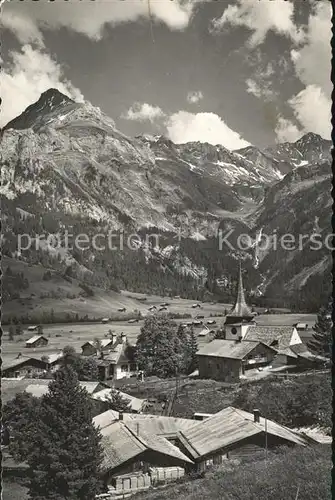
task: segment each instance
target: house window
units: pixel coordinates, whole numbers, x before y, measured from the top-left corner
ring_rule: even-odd
[[[236,327],[232,327],[231,332],[234,336],[235,335],[237,334],[237,330]]]
[[[128,364],[125,364],[121,365],[121,372],[127,372],[128,370]]]
[[[130,371],[137,371],[137,365],[135,363],[131,363],[133,364],[130,364]]]
[[[20,376],[20,372],[18,371],[16,371],[14,375],[16,379],[17,378]]]

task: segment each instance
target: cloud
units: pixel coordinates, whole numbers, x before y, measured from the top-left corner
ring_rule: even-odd
[[[190,91],[187,95],[187,101],[192,104],[199,102],[202,98],[203,100],[203,95],[201,91]]]
[[[331,101],[324,93],[321,88],[315,85],[310,85],[288,101],[292,108],[296,118],[299,122],[305,132],[313,132],[319,134],[326,139],[330,139],[331,135]]]
[[[259,76],[256,80],[249,78],[246,81],[246,87],[247,85],[246,91],[251,94],[258,98],[263,98],[264,101],[272,101],[276,94],[273,89],[271,82],[266,81],[266,79]]]
[[[306,33],[305,44],[299,49],[291,50],[291,58],[297,76],[306,87],[296,95],[291,98],[288,102],[303,132],[312,132],[317,133],[325,138],[330,139],[331,135],[331,98],[332,84],[330,79],[331,65],[331,5],[327,3],[321,2],[314,5],[314,8],[310,14]],[[279,126],[280,134],[284,133],[281,127]]]
[[[194,141],[207,142],[214,145],[220,144],[230,149],[238,149],[250,145],[238,133],[229,128],[219,116],[213,113],[206,112],[193,114],[185,111],[180,111],[171,115],[167,121],[166,125],[168,136],[174,143],[184,143]]]
[[[306,43],[298,50],[291,50],[291,58],[295,67],[296,74],[303,83],[307,85],[317,85],[326,93],[330,95],[333,86],[330,78],[331,68],[331,46],[330,42],[331,38],[331,5],[327,2],[320,2],[315,7],[314,11],[310,14],[308,24],[306,36]]]
[[[83,2],[78,2],[74,0],[70,2],[54,2],[51,7],[49,1],[43,0],[36,2],[21,2],[15,0],[5,5],[2,14],[2,21],[4,26],[12,30],[19,40],[25,42],[40,41],[44,38],[40,29],[56,29],[64,27],[87,36],[91,39],[96,41],[102,39],[105,26],[131,22],[151,18],[152,22],[158,22],[163,23],[172,30],[182,30],[187,27],[196,7],[202,0],[170,0],[132,1],[98,0]],[[28,22],[28,29],[23,25]]]
[[[33,20],[26,16],[23,16],[18,13],[12,12],[6,8],[7,9],[3,9],[2,18],[2,23],[3,27],[8,29],[14,33],[14,34],[22,44],[33,43],[40,47],[44,47],[43,36],[38,27]]]
[[[248,41],[249,47],[255,47],[263,43],[269,31],[273,31],[290,39],[296,43],[301,42],[304,36],[303,31],[296,26],[293,21],[294,7],[293,2],[282,0],[269,1],[269,0],[260,1],[250,0],[237,0],[236,5],[229,5],[224,11],[221,17],[212,21],[212,31],[219,32],[228,26],[241,26],[249,29],[252,33]]]
[[[33,49],[30,45],[23,45],[21,52],[10,52],[11,62],[2,67],[1,86],[2,104],[0,118],[2,127],[12,119],[17,116],[28,106],[37,100],[40,96],[40,94],[50,88],[56,88],[61,92],[78,101],[83,101],[83,96],[79,89],[75,87],[72,83],[64,78],[61,66],[47,54],[37,49]]]
[[[303,132],[290,120],[284,118],[280,116],[278,120],[277,125],[275,131],[278,142],[294,142],[300,138],[303,134]]]
[[[128,120],[143,122],[145,121],[149,121],[152,123],[157,119],[166,116],[160,107],[151,105],[147,103],[140,103],[138,102],[131,106],[125,114],[121,115],[121,118]]]

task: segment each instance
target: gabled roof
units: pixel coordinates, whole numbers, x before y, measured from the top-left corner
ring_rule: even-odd
[[[47,365],[40,359],[29,356],[21,355],[21,356],[14,359],[3,364],[1,368],[2,370],[3,371],[17,367],[18,367],[30,361],[41,366],[42,367]]]
[[[113,344],[113,339],[109,338],[105,339],[103,339],[99,341],[101,345],[102,349],[103,348],[109,347],[108,346]],[[81,346],[82,348],[87,345],[91,345],[92,347],[96,347],[96,345],[95,341],[87,341]]]
[[[34,396],[37,397],[41,397],[48,392],[48,386],[51,381],[52,380],[47,380],[48,384],[30,384],[25,388],[25,392],[29,393]],[[82,381],[84,382],[79,382],[80,386],[85,389],[90,395],[93,394],[100,384],[100,382],[90,382]]]
[[[123,398],[128,400],[130,404],[132,412],[133,411],[141,411],[146,401],[147,400],[137,398],[128,394],[124,393],[120,391],[117,391]],[[113,390],[112,388],[107,388],[99,391],[93,394],[93,399],[103,401],[108,401],[108,399],[110,395]]]
[[[278,344],[276,347],[279,351],[290,346],[291,339],[296,327],[291,326],[262,326],[256,325],[254,326],[249,326],[247,331],[244,337],[244,340],[249,340],[262,342],[267,345],[270,345],[277,340]]]
[[[45,355],[46,358],[48,358],[48,363],[51,364],[56,363],[56,362],[61,360],[64,356],[63,352],[59,352],[57,353],[53,353]]]
[[[49,340],[43,335],[36,335],[32,337],[26,341],[26,344],[33,344],[40,339],[44,338],[47,342]]]
[[[166,439],[153,435],[149,435],[141,431],[138,435],[128,428],[128,425],[121,421],[116,421],[110,425],[110,433],[102,438],[102,444],[104,452],[103,462],[101,468],[103,473],[112,470],[147,450],[152,450],[167,456],[173,457],[179,461],[191,463],[193,462],[187,457],[175,446]]]
[[[201,330],[198,334],[198,336],[205,336],[209,334],[212,331],[207,328],[205,328]]]
[[[47,379],[35,379],[29,378],[21,379],[10,379],[2,378],[1,382],[2,402],[5,403],[10,400],[14,398],[17,393],[24,392],[29,387],[30,394],[34,394],[34,391],[37,396],[43,395],[42,390],[44,386],[44,393],[46,393],[48,389],[48,385],[53,380]],[[80,383],[81,387],[85,387],[85,388],[90,395],[100,386],[105,384],[97,382],[92,382],[82,381]],[[38,386],[38,389],[33,389],[32,386]]]
[[[119,419],[119,412],[111,409],[110,409],[93,418],[93,423],[102,430],[107,427],[111,425],[111,424]]]
[[[290,346],[289,350],[295,354],[297,358],[298,357],[304,358],[304,359],[317,362],[325,362],[329,360],[325,357],[319,355],[315,355],[315,354],[309,351],[306,345],[302,343],[303,344],[298,344]]]
[[[253,341],[248,341],[242,340],[238,342],[234,340],[228,340],[216,339],[202,347],[195,353],[199,356],[209,356],[241,360],[250,353],[253,349],[257,347],[261,342]]]
[[[127,413],[123,415],[123,419],[129,428],[136,432],[137,429],[146,433],[168,438],[173,438],[177,437],[179,431],[188,429],[194,425],[194,420],[174,417],[145,414],[131,414]]]
[[[265,432],[265,418],[260,418],[260,423],[255,423],[253,414],[232,407],[228,407],[223,410],[204,420],[196,423],[193,427],[179,433],[180,440],[194,459],[209,455],[221,449],[227,448],[233,444],[255,435]],[[306,445],[307,441],[304,437],[268,419],[266,425],[268,434],[277,436],[289,442],[301,445]]]

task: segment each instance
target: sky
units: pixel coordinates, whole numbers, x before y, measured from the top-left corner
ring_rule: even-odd
[[[118,0],[24,1],[14,0],[2,4],[2,63],[0,127],[18,115],[47,89],[53,87],[78,101],[89,101],[113,118],[118,129],[130,136],[142,134],[163,134],[175,142],[201,141],[236,149],[252,144],[262,148],[277,142],[294,141],[307,132],[315,132],[329,140],[331,131],[331,82],[330,77],[331,45],[331,2],[308,0]]]

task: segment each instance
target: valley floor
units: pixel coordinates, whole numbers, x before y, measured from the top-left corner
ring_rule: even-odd
[[[53,353],[67,345],[71,345],[79,352],[81,352],[81,345],[88,341],[96,338],[103,339],[107,334],[110,329],[117,334],[125,333],[128,339],[131,343],[135,343],[140,331],[143,320],[141,320],[137,323],[130,324],[126,321],[110,322],[106,324],[89,322],[57,324],[48,324],[43,326],[43,333],[48,339],[48,344],[46,347],[34,348],[25,348],[25,342],[35,334],[27,330],[27,326],[23,325],[24,333],[16,338],[15,336],[13,341],[8,341],[8,326],[3,326],[2,351],[2,359],[3,363],[14,358],[19,353],[35,357],[39,357]],[[311,329],[314,324],[316,319],[316,315],[310,314],[277,314],[273,315],[261,315],[256,318],[259,325],[292,325],[298,322],[304,322],[308,324],[310,329],[300,334],[303,341],[308,341],[311,337],[313,332]],[[192,314],[192,317],[200,313],[205,315],[203,322],[214,319],[216,323],[215,327],[220,327],[224,321],[224,317],[209,316],[211,315],[221,314],[224,309],[224,304],[219,304],[213,305],[207,304],[203,304],[203,309],[195,310],[191,308],[192,301],[182,301],[186,304],[181,305],[181,298],[175,306],[168,308],[171,312]],[[145,307],[146,311],[151,304],[160,302],[155,298],[151,301],[149,297]],[[176,319],[175,321],[179,323],[188,321],[188,319]],[[198,338],[198,344],[200,348],[205,341]],[[198,333],[204,326],[195,327],[195,332]],[[161,296],[159,301],[162,302]]]

